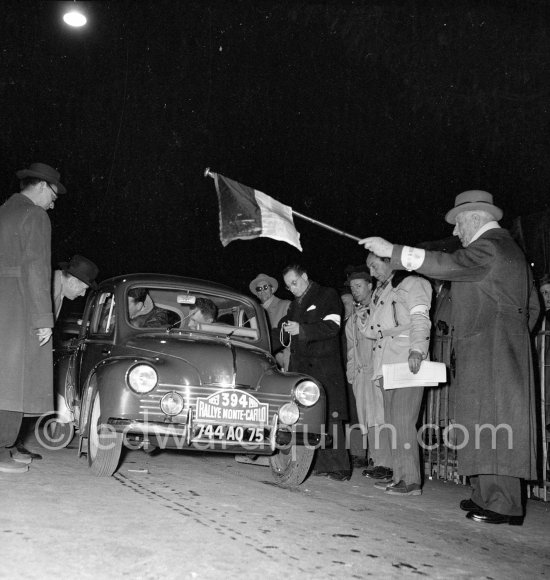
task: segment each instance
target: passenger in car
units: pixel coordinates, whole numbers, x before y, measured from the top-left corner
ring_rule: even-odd
[[[188,326],[192,329],[200,329],[201,323],[215,323],[217,317],[218,311],[217,307],[213,301],[207,298],[197,297],[194,307],[191,311]]]
[[[158,328],[167,327],[171,325],[170,313],[166,310],[156,306],[150,296],[146,288],[134,288],[128,291],[128,311],[130,320],[132,325],[142,328]]]

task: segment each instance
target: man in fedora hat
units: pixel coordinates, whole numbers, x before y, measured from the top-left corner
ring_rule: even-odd
[[[79,296],[84,296],[89,286],[96,287],[95,279],[98,273],[98,268],[93,262],[82,256],[74,255],[68,263],[59,263],[60,269],[53,272],[53,296],[54,320],[58,319],[64,298],[73,300]],[[23,441],[25,428],[23,427],[20,434],[11,451],[12,458],[19,459],[42,459],[41,455],[31,451],[26,448]]]
[[[486,191],[470,190],[457,195],[454,206],[446,215],[445,220],[454,226],[453,234],[460,239],[463,248],[451,253],[447,253],[391,244],[382,238],[370,237],[358,242],[379,256],[389,258],[395,269],[415,270],[427,276],[452,281],[454,338],[456,361],[456,376],[452,387],[456,389],[456,425],[458,440],[458,467],[461,474],[469,477],[473,490],[471,498],[460,502],[460,508],[468,512],[466,518],[481,523],[519,525],[523,524],[522,480],[536,479],[536,429],[535,390],[530,335],[539,315],[540,305],[530,268],[522,251],[507,231],[498,226],[504,212],[493,203],[493,196]]]
[[[51,285],[51,224],[46,210],[53,209],[57,196],[66,193],[66,189],[60,182],[60,175],[54,168],[42,163],[34,163],[29,168],[18,171],[16,175],[20,182],[20,193],[13,194],[0,208],[0,327],[6,330],[0,338],[0,367],[2,371],[0,378],[0,472],[15,473],[27,470],[30,458],[13,459],[9,447],[16,441],[24,414],[39,415],[53,410],[52,348],[50,339],[54,322],[52,310]]]
[[[64,299],[73,300],[80,296],[84,296],[89,287],[96,288],[97,286],[95,280],[99,271],[95,263],[81,255],[74,255],[69,262],[59,263],[60,269],[55,271],[53,277],[53,293],[54,311],[55,319],[58,318]]]
[[[288,308],[290,304],[290,300],[280,299],[275,294],[278,288],[278,281],[274,278],[260,272],[249,284],[250,292],[258,298],[264,308],[267,312],[269,322],[272,329],[276,329],[281,318],[286,315]],[[290,356],[290,350],[286,348],[276,354],[276,359],[280,367],[288,371],[288,364]]]

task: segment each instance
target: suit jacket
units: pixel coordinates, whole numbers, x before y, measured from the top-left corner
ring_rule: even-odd
[[[452,281],[454,337],[453,342],[456,354],[456,379],[452,388],[456,388],[456,419],[459,435],[468,436],[459,442],[459,470],[463,475],[494,474],[531,479],[536,478],[536,428],[535,389],[530,333],[540,313],[540,303],[533,283],[531,271],[523,253],[506,229],[489,229],[468,246],[453,253],[426,252],[424,260],[417,271],[433,278]],[[394,246],[391,262],[393,267],[404,269],[401,260],[402,246]]]
[[[340,348],[340,327],[342,311],[342,305],[339,295],[334,289],[322,287],[313,281],[300,301],[296,299],[291,302],[286,316],[280,321],[279,325],[289,320],[298,322],[300,326],[300,334],[291,338],[289,371],[296,371],[311,375],[322,383],[327,397],[327,416],[333,419],[344,420],[348,419],[347,394]],[[291,336],[285,333],[285,344]]]

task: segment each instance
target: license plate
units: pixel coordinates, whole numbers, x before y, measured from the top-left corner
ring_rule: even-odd
[[[252,443],[263,443],[265,438],[264,427],[250,427],[227,425],[204,424],[202,425],[197,425],[194,430],[194,440],[222,441],[227,442]]]
[[[198,423],[217,425],[240,425],[248,427],[257,427],[268,424],[269,405],[259,401],[250,393],[244,391],[224,389],[204,398],[198,396],[197,400],[194,420]]]

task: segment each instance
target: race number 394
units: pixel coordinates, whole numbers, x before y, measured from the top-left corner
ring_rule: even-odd
[[[249,405],[249,397],[245,394],[240,395],[234,392],[230,393],[224,391],[221,395],[221,406],[226,407],[230,407],[234,408],[236,407],[247,408]]]

